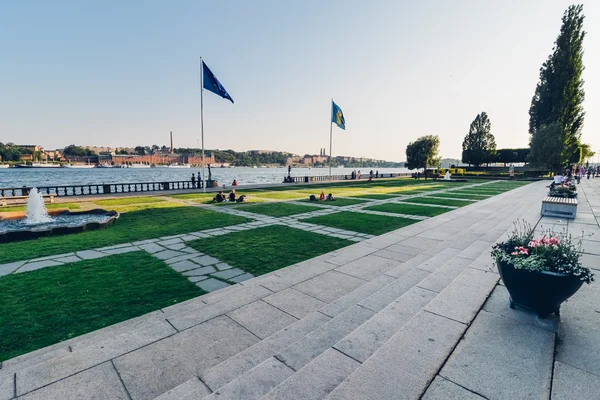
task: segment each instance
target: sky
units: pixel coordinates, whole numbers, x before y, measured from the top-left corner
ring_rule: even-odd
[[[22,0],[0,4],[0,142],[39,144],[50,150],[71,144],[104,146],[167,145],[172,130],[176,147],[196,147],[200,133],[200,56],[234,98],[236,104],[204,91],[204,135],[206,148],[243,150],[264,149],[316,154],[324,147],[329,152],[330,98],[344,110],[346,131],[333,127],[333,154],[399,161],[405,160],[405,145],[423,135],[439,135],[441,156],[460,158],[462,141],[476,115],[484,110],[489,115],[498,148],[528,146],[528,111],[542,64],[551,52],[561,24],[562,14],[571,2],[560,0],[431,0],[415,1],[393,0],[308,0],[136,1],[32,1]],[[582,139],[600,155],[600,0],[584,1],[585,29],[584,79],[586,116]]]

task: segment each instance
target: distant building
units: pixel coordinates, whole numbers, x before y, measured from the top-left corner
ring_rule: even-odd
[[[30,150],[34,152],[38,152],[43,151],[43,147],[39,145],[16,145],[16,147],[19,147],[25,149]]]
[[[33,161],[33,155],[31,154],[24,154],[20,156],[20,161],[25,161],[25,162],[29,161]]]

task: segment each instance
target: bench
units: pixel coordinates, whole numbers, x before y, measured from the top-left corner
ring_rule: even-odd
[[[546,216],[561,217],[573,219],[576,217],[577,205],[577,199],[575,198],[558,197],[552,196],[546,196],[542,201],[541,215]]]
[[[28,199],[28,196],[8,196],[10,197],[2,196],[4,197],[0,197],[0,206],[2,207],[26,204]],[[42,196],[44,197],[42,198],[50,200],[47,202],[51,203],[54,203],[54,198],[55,194],[46,194]]]

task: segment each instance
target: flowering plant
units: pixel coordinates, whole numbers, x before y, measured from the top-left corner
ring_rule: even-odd
[[[510,264],[516,269],[522,269],[532,271],[546,271],[572,275],[587,283],[591,283],[594,279],[590,269],[583,266],[580,261],[581,249],[581,239],[577,242],[573,241],[572,237],[565,232],[555,233],[552,229],[543,232],[541,237],[535,238],[533,230],[529,224],[524,221],[515,222],[515,228],[509,238],[504,242],[498,243],[493,246],[491,254],[496,261]]]

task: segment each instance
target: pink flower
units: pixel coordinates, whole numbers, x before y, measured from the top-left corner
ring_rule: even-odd
[[[513,256],[517,256],[518,254],[518,252],[514,251],[516,252],[512,252],[511,255]]]

